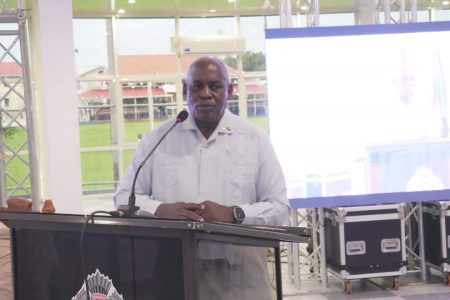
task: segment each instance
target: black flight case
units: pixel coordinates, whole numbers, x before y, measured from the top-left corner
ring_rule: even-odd
[[[405,223],[404,204],[389,204],[385,205],[375,205],[331,208],[325,208],[325,232],[326,260],[329,272],[344,281],[344,292],[351,293],[351,284],[349,280],[382,277],[393,277],[393,289],[399,289],[398,276],[405,274],[407,269],[405,241]]]
[[[450,201],[436,201],[432,202],[423,202],[423,225],[424,233],[425,255],[425,259],[428,266],[437,270],[441,271],[447,284],[450,284],[450,261],[448,255],[450,251]]]

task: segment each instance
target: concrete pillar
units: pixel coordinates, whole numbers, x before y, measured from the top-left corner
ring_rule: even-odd
[[[27,0],[24,5],[29,9],[31,66],[33,85],[33,95],[36,104],[34,108],[38,141],[37,146],[39,161],[39,169],[41,188],[41,199],[52,199],[57,213],[82,213],[82,203],[81,169],[78,114],[78,100],[76,92],[76,82],[72,12],[72,0]]]
[[[375,0],[356,0],[355,3],[355,10],[354,8],[355,16],[355,24],[358,25],[363,25],[374,24],[376,19],[377,13],[376,4]]]

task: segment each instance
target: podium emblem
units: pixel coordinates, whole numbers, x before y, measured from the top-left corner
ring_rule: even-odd
[[[112,280],[108,277],[104,275],[97,269],[96,269],[95,273],[88,275],[87,280],[89,285],[90,295],[90,300],[123,300],[123,296],[118,293],[113,285]],[[85,282],[78,292],[71,300],[85,300],[87,292]]]

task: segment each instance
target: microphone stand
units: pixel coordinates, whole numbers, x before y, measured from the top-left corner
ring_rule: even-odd
[[[139,212],[140,207],[135,205],[136,200],[135,191],[135,187],[138,175],[140,171],[146,162],[155,151],[160,144],[176,125],[184,121],[188,117],[188,113],[185,109],[177,115],[176,121],[164,134],[141,163],[137,169],[135,175],[132,185],[131,190],[128,201],[128,205],[120,205],[118,209],[119,214],[128,217],[132,217],[138,210]]]

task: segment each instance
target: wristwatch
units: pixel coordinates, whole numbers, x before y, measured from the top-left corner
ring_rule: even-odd
[[[232,209],[233,209],[233,213],[234,223],[237,224],[242,224],[245,218],[245,214],[242,208],[238,206],[233,206]]]

